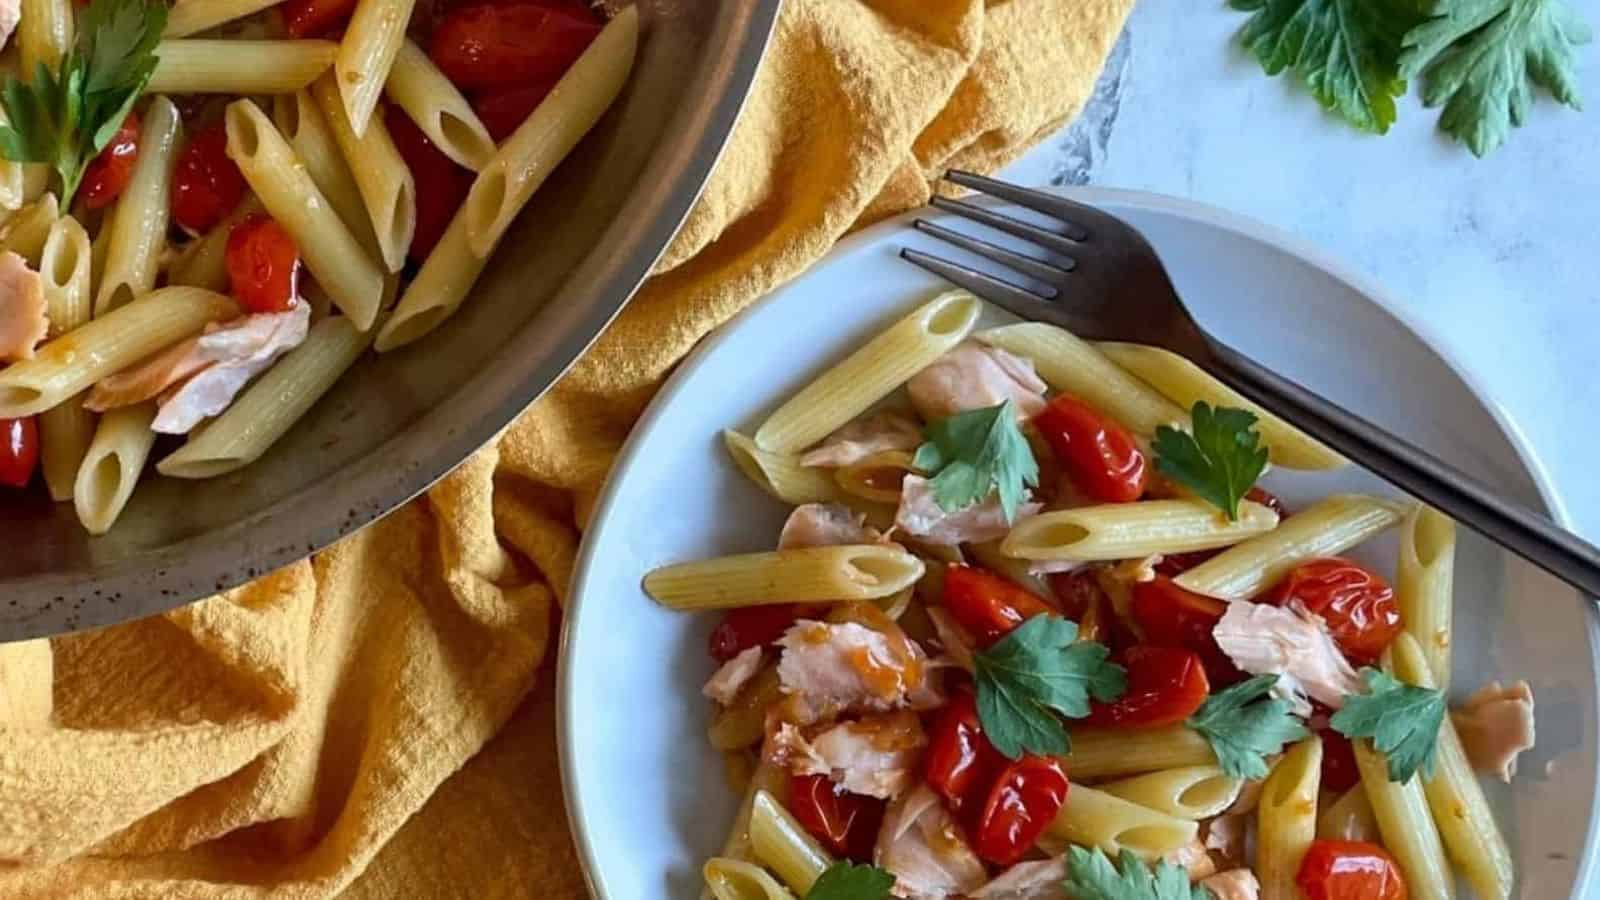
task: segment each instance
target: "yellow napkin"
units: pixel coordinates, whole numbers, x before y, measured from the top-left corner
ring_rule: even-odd
[[[615,453],[662,377],[698,338],[817,259],[850,228],[925,202],[932,179],[950,165],[992,171],[1077,113],[1132,0],[789,0],[749,103],[705,194],[655,276],[592,351],[502,437],[418,500],[327,552],[243,588],[163,616],[100,631],[0,648],[0,897],[293,898],[576,897],[584,891],[560,802],[548,658],[554,606],[563,599],[580,531]]]

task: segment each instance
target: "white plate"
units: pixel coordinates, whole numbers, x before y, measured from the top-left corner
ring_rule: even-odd
[[[704,647],[715,616],[674,614],[657,607],[640,591],[641,576],[662,563],[771,548],[787,510],[744,479],[722,452],[722,428],[752,428],[787,395],[943,284],[895,256],[902,244],[949,255],[953,250],[910,230],[904,217],[873,227],[841,243],[825,260],[709,338],[680,368],[647,411],[617,462],[580,554],[561,644],[560,724],[567,807],[591,887],[602,900],[699,896],[701,863],[721,847],[737,803],[704,736],[710,712],[698,689],[713,669]],[[1563,514],[1509,417],[1396,316],[1377,289],[1289,237],[1230,214],[1150,194],[1078,189],[1071,196],[1125,217],[1149,237],[1197,318],[1224,341],[1421,444],[1531,505]],[[1573,591],[1473,535],[1464,533],[1458,556],[1455,685],[1463,691],[1491,678],[1526,678],[1538,697],[1539,746],[1524,758],[1514,789],[1495,785],[1490,794],[1516,855],[1521,897],[1600,896],[1573,886],[1594,883],[1592,857],[1596,776],[1596,616]],[[1329,474],[1278,473],[1266,482],[1292,506],[1333,490],[1385,490],[1361,471]],[[1367,559],[1392,572],[1393,537],[1365,550]]]

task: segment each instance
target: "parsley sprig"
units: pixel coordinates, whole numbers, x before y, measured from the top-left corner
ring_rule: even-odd
[[[917,449],[912,463],[919,469],[931,473],[930,486],[935,501],[945,512],[954,512],[985,500],[991,492],[996,492],[1007,521],[1013,521],[1029,487],[1038,486],[1039,470],[1030,446],[1017,424],[1017,411],[1013,402],[1008,399],[997,406],[963,412],[929,424],[923,433],[927,441]]]
[[[805,900],[888,900],[895,878],[890,873],[870,865],[855,865],[847,861],[840,861],[829,866],[817,879],[805,895]]]
[[[1231,521],[1237,519],[1238,504],[1264,471],[1268,460],[1268,449],[1260,444],[1260,434],[1253,428],[1258,418],[1246,410],[1228,407],[1212,407],[1203,401],[1195,403],[1191,411],[1191,432],[1164,425],[1158,427],[1153,442],[1158,470],[1222,510]]]
[[[1431,780],[1435,767],[1438,736],[1446,713],[1446,702],[1441,691],[1406,684],[1377,669],[1365,668],[1360,673],[1368,688],[1368,694],[1347,696],[1343,707],[1330,718],[1330,726],[1348,738],[1371,738],[1375,749],[1386,755],[1389,780],[1405,783],[1418,771]]]
[[[1108,660],[1109,650],[1099,642],[1077,641],[1077,624],[1051,613],[1033,616],[986,650],[974,654],[977,711],[985,736],[1006,758],[1017,759],[1024,753],[1059,755],[1069,752],[1070,742],[1059,716],[1082,718],[1090,713],[1090,698],[1104,702],[1117,699],[1126,691],[1126,671]]]
[[[49,164],[61,181],[61,207],[69,207],[87,165],[107,146],[142,92],[157,64],[155,49],[167,20],[167,5],[159,0],[93,0],[81,21],[76,42],[54,72],[40,62],[29,82],[8,76],[0,92],[8,124],[0,125],[0,155],[13,162]]]
[[[1068,875],[1064,885],[1067,895],[1075,900],[1214,900],[1211,891],[1199,884],[1192,884],[1185,869],[1166,860],[1159,861],[1153,869],[1128,850],[1122,850],[1115,868],[1102,850],[1071,846],[1068,851],[1066,862]]]
[[[1269,771],[1264,757],[1279,752],[1285,744],[1305,738],[1310,734],[1302,723],[1290,713],[1290,704],[1281,699],[1267,697],[1279,676],[1270,674],[1255,677],[1212,695],[1186,722],[1187,726],[1207,738],[1224,773],[1232,778],[1254,780],[1264,779]]]

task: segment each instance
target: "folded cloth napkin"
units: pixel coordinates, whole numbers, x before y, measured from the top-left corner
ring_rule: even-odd
[[[290,898],[577,897],[584,891],[560,800],[548,658],[555,610],[568,583],[578,537],[612,459],[653,390],[697,339],[817,259],[851,228],[925,202],[933,179],[949,165],[991,171],[1074,116],[1086,97],[1132,0],[788,0],[752,96],[709,187],[656,274],[585,359],[501,437],[418,500],[315,558],[170,614],[100,631],[0,647],[0,898]]]

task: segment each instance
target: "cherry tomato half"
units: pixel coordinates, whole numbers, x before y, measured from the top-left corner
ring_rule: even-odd
[[[1130,433],[1120,425],[1070,395],[1062,394],[1052,399],[1047,407],[1033,418],[1033,423],[1077,488],[1090,498],[1104,502],[1129,502],[1139,499],[1144,493],[1148,479],[1146,460]]]
[[[467,195],[473,178],[472,173],[449,158],[421,131],[403,110],[390,105],[385,112],[385,123],[396,148],[413,176],[416,193],[416,226],[408,256],[417,261],[424,259],[437,243]]]
[[[886,807],[884,800],[843,791],[824,775],[793,775],[790,780],[789,809],[799,823],[833,853],[861,862],[869,862]]]
[[[307,38],[322,37],[336,30],[350,18],[357,4],[357,0],[287,0],[280,6],[287,32],[293,38]]]
[[[1217,643],[1212,632],[1226,610],[1226,602],[1185,590],[1166,576],[1158,575],[1154,580],[1135,584],[1132,588],[1131,614],[1142,631],[1146,644],[1190,650],[1199,655],[1211,682],[1220,686],[1234,683],[1243,679],[1243,675]]]
[[[1122,697],[1108,703],[1093,702],[1085,724],[1127,728],[1141,728],[1180,723],[1194,713],[1206,700],[1210,689],[1200,657],[1191,651],[1167,647],[1138,646],[1127,649],[1121,656],[1120,662],[1127,669],[1127,689]]]
[[[1220,554],[1225,548],[1219,548],[1166,555],[1154,568],[1159,574],[1175,577]],[[1280,521],[1289,517],[1290,513],[1280,499],[1270,492],[1257,486],[1250,489],[1244,498],[1268,507],[1278,514]]]
[[[460,89],[473,90],[526,86],[536,82],[558,78],[584,51],[603,26],[598,17],[565,4],[557,6],[541,3],[521,3],[514,5],[475,5],[460,7],[448,14],[433,32],[428,52],[441,71]]]
[[[250,313],[284,312],[292,308],[296,296],[300,263],[299,251],[292,237],[275,220],[263,215],[251,215],[233,227],[226,246],[225,259],[234,298]]]
[[[711,634],[708,647],[710,655],[719,662],[726,662],[750,647],[765,646],[775,641],[799,619],[813,613],[815,607],[804,604],[774,604],[734,608],[727,612]]]
[[[1304,856],[1296,877],[1296,883],[1308,900],[1406,900],[1407,888],[1397,862],[1386,850],[1374,844],[1364,842],[1315,839]]]
[[[1315,730],[1321,739],[1323,750],[1320,787],[1323,790],[1343,793],[1355,787],[1361,780],[1350,739],[1329,726],[1325,725]]]
[[[494,90],[481,93],[472,98],[471,103],[480,120],[496,143],[503,141],[513,133],[549,93],[559,78],[549,78],[540,80],[526,86]]]
[[[1021,586],[989,571],[961,564],[954,564],[946,567],[943,585],[943,603],[947,611],[962,625],[972,633],[980,646],[988,646],[1034,615],[1053,612],[1049,604]]]
[[[972,690],[954,691],[948,704],[937,712],[929,729],[929,744],[923,758],[924,778],[932,789],[944,798],[952,811],[960,814],[983,802],[996,774],[1008,762],[983,735]]]
[[[25,487],[31,479],[39,458],[39,437],[34,417],[15,419],[0,419],[0,485],[18,488]]]
[[[138,158],[139,146],[140,120],[136,113],[130,111],[110,141],[85,168],[81,181],[79,193],[88,209],[102,208],[115,200],[131,181]]]
[[[1402,628],[1401,616],[1392,589],[1381,577],[1353,562],[1339,558],[1321,558],[1297,565],[1262,598],[1279,606],[1297,598],[1307,610],[1320,616],[1326,623],[1332,637],[1354,664],[1374,663]]]
[[[246,183],[239,168],[226,152],[227,137],[223,123],[219,121],[195,133],[176,161],[172,186],[172,208],[174,221],[194,234],[208,231],[234,210],[245,194]]]
[[[1054,759],[1029,754],[1006,766],[996,778],[974,829],[974,850],[980,858],[997,865],[1011,865],[1031,849],[1044,830],[1055,818],[1068,796],[1069,781],[1060,763]]]

